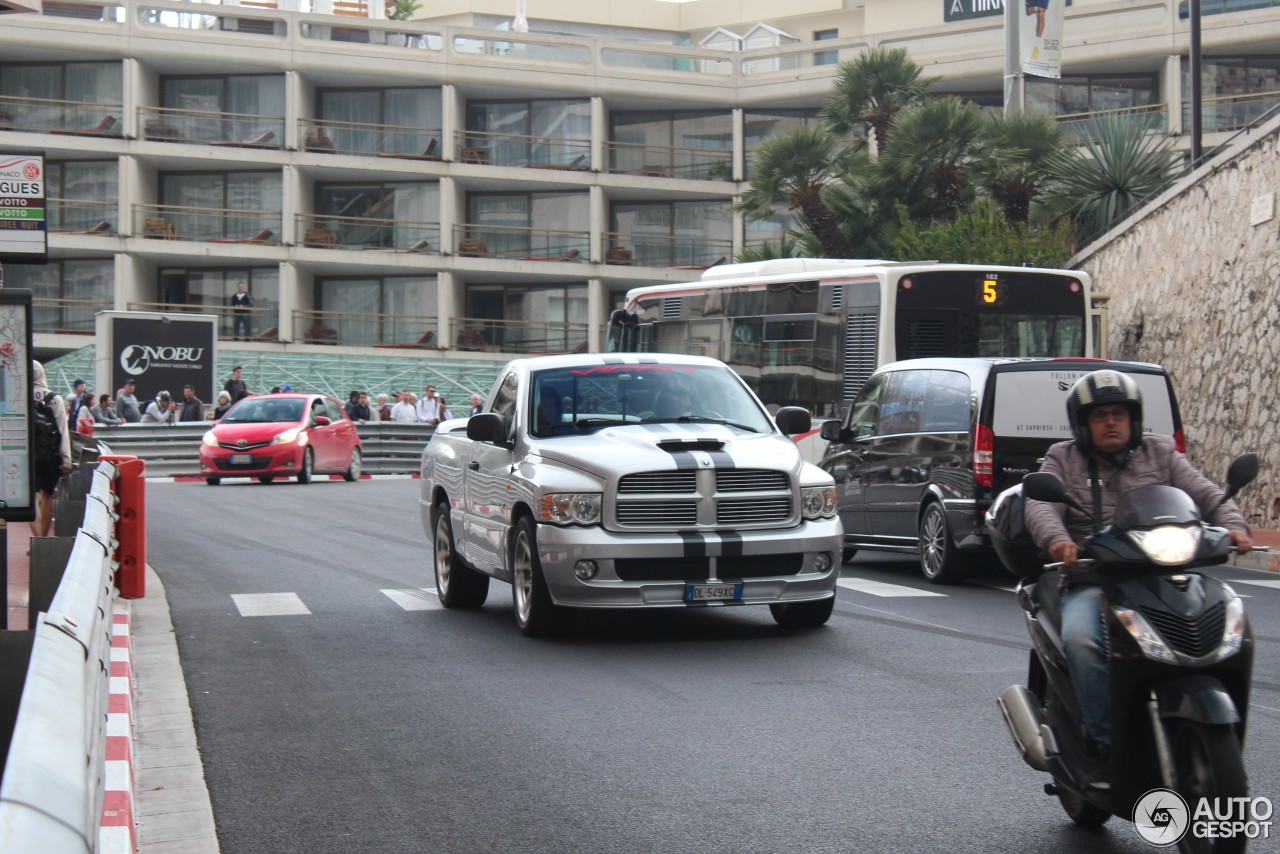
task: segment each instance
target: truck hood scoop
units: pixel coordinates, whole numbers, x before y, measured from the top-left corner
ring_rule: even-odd
[[[656,447],[669,453],[700,451],[708,452],[724,450],[725,441],[708,438],[698,438],[685,440],[671,439],[659,441]]]

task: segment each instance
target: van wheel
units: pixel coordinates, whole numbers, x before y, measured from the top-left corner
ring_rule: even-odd
[[[945,513],[940,503],[930,502],[920,519],[918,541],[921,570],[927,581],[937,584],[957,583],[963,576],[965,559],[955,548]]]

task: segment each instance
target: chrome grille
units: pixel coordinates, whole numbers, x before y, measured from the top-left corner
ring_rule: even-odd
[[[669,493],[692,493],[696,491],[696,470],[680,470],[678,471],[665,471],[647,472],[627,475],[620,479],[618,486],[618,494]]]
[[[719,501],[717,507],[717,525],[739,525],[756,523],[785,522],[791,517],[792,501],[790,496],[774,498],[732,499]]]
[[[271,442],[260,442],[252,444],[240,445],[232,443],[220,443],[218,447],[235,452],[245,452],[268,446]]]
[[[721,492],[731,492],[789,490],[790,485],[787,473],[780,471],[756,470],[726,470],[716,471],[717,490]]]
[[[1195,618],[1185,618],[1178,614],[1159,608],[1145,607],[1140,609],[1144,617],[1154,626],[1170,647],[1190,657],[1199,658],[1208,655],[1218,648],[1223,639],[1226,623],[1225,605],[1220,602]]]
[[[634,502],[618,503],[616,513],[619,524],[632,526],[691,527],[696,526],[698,502],[694,501]]]

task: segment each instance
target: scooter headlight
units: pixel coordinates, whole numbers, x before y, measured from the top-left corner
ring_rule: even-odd
[[[1185,527],[1168,525],[1148,530],[1133,530],[1128,532],[1129,537],[1154,564],[1170,566],[1185,564],[1193,559],[1199,547],[1201,532],[1199,527]]]
[[[1178,658],[1154,629],[1141,614],[1131,609],[1113,607],[1113,614],[1138,644],[1144,654],[1151,659],[1175,664],[1179,662]]]
[[[1247,624],[1242,599],[1234,595],[1226,604],[1226,622],[1222,644],[1217,653],[1217,660],[1221,661],[1239,652],[1242,645]]]

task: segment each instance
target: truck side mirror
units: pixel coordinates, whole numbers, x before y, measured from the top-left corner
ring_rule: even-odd
[[[821,438],[830,442],[841,442],[846,441],[845,436],[845,432],[840,421],[833,420],[824,422],[821,426],[820,431]]]
[[[811,429],[811,417],[809,411],[801,407],[789,406],[780,408],[775,415],[775,421],[780,431],[788,435],[793,435],[806,432]]]
[[[466,433],[469,440],[499,444],[505,444],[507,439],[504,420],[500,414],[491,412],[485,412],[471,416],[467,422]]]

